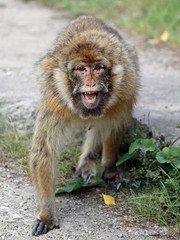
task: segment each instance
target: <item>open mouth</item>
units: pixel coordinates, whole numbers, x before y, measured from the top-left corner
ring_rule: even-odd
[[[88,108],[93,108],[97,106],[98,101],[98,97],[99,93],[97,92],[91,91],[87,91],[89,92],[83,92],[82,94],[82,98],[84,105]]]

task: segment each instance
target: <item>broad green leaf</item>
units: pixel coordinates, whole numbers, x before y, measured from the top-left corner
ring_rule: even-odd
[[[119,160],[117,161],[116,166],[118,166],[127,161],[128,160],[134,159],[134,158],[138,157],[139,154],[138,151],[134,151],[133,153],[129,154],[128,152],[126,153],[122,156],[121,156]]]
[[[55,193],[56,194],[58,194],[66,192],[68,193],[73,191],[77,191],[81,189],[84,184],[84,180],[81,178],[74,178],[72,179],[68,182],[67,186],[58,188]]]
[[[85,184],[83,178],[74,178],[69,181],[67,185],[67,186],[56,189],[55,194],[56,195],[62,193],[69,193],[74,191],[78,191],[82,189],[83,188],[98,186],[100,186],[104,184],[104,181],[102,180],[102,176],[104,172],[104,167],[100,166],[97,166],[96,169],[96,175],[94,179],[93,183],[89,184]]]
[[[102,193],[104,201],[106,205],[115,205],[115,200],[112,196],[103,194]]]
[[[180,128],[180,123],[178,123],[178,126],[177,124],[176,128]]]
[[[156,147],[155,145],[156,141],[154,138],[150,138],[152,139],[138,139],[133,142],[130,146],[129,150],[129,154],[132,154],[134,151],[139,149],[144,151],[146,153],[148,151],[155,151]]]
[[[162,151],[157,153],[156,156],[156,158],[158,162],[163,164],[164,163],[173,163],[176,167],[180,169],[180,147],[175,146],[172,146],[168,147],[164,147]]]

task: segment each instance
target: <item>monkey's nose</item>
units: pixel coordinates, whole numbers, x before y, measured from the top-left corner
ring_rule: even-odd
[[[96,86],[96,83],[94,82],[88,82],[90,83],[86,83],[86,87],[88,87],[92,88]]]

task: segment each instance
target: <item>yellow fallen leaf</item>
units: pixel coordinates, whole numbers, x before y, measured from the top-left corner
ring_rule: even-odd
[[[115,200],[112,196],[103,194],[102,193],[104,201],[106,205],[115,205]]]
[[[160,40],[163,42],[165,42],[169,40],[169,32],[168,31],[164,31],[160,37]]]

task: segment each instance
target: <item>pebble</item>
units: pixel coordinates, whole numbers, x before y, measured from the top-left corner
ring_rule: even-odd
[[[6,210],[0,210],[0,214],[5,215],[9,212]]]
[[[149,236],[159,236],[160,234],[160,233],[156,231],[150,230],[148,233]]]
[[[12,214],[13,219],[22,219],[23,218],[22,215],[16,214]]]

